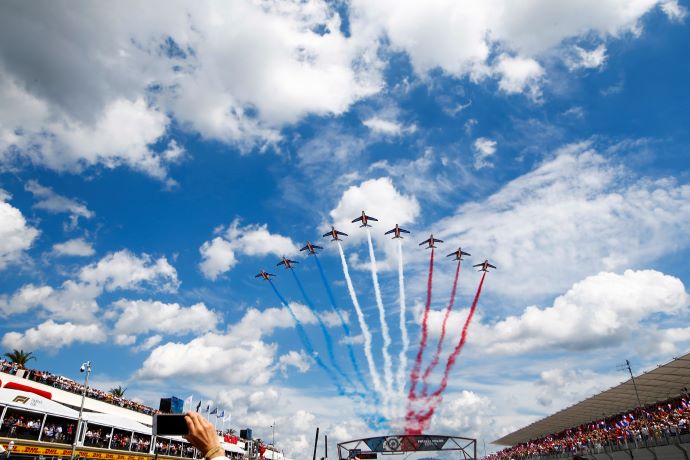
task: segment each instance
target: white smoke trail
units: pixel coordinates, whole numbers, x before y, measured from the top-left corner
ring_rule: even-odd
[[[375,367],[371,347],[372,337],[357,298],[350,276],[344,252],[341,243],[337,241],[344,274],[351,299],[356,312],[364,340],[364,352],[372,379],[375,391],[382,396],[382,399],[387,399],[383,391],[381,384],[380,377]]]
[[[404,391],[407,362],[407,352],[409,348],[409,339],[406,324],[406,304],[404,282],[403,262],[402,239],[399,240],[398,255],[398,267],[399,289],[400,315],[400,326],[402,342],[402,348],[399,354],[399,365],[397,375],[397,381],[399,397],[402,399],[404,398]]]
[[[387,394],[391,395],[393,391],[392,372],[392,361],[388,350],[392,342],[385,316],[385,310],[382,299],[378,278],[376,262],[371,234],[369,227],[367,230],[369,252],[371,263],[371,274],[374,287],[376,303],[378,308],[383,340],[383,346],[382,350],[384,363],[384,376]]]

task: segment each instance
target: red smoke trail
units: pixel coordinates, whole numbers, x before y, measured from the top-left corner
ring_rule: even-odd
[[[429,422],[442,398],[441,396],[447,386],[449,374],[466,341],[468,328],[476,309],[485,277],[487,272],[484,272],[480,281],[474,300],[467,318],[463,327],[461,337],[453,352],[448,358],[441,383],[439,387],[430,397],[430,406],[427,412],[423,413],[411,414],[409,410],[407,416],[408,425],[406,428],[406,434],[419,434],[425,430]],[[416,425],[410,427],[410,421],[416,422]]]
[[[446,309],[442,325],[441,334],[437,346],[436,351],[431,362],[425,371],[422,378],[423,384],[422,393],[422,397],[426,397],[428,389],[428,377],[438,364],[446,332],[447,321],[454,305],[461,265],[461,261],[458,260],[455,276],[452,289],[449,303]]]
[[[428,332],[427,325],[432,296],[433,267],[434,257],[434,249],[432,246],[431,252],[427,288],[427,296],[422,324],[422,332],[419,346],[414,365],[410,376],[411,382],[408,397],[408,411],[406,415],[406,420],[414,416],[414,412],[411,407],[412,402],[416,401],[416,386],[419,379],[419,374],[421,366],[424,350],[426,346]]]

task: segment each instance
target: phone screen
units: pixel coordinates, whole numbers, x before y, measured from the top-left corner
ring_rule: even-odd
[[[183,414],[157,414],[153,416],[153,435],[184,435],[188,434],[188,428]]]

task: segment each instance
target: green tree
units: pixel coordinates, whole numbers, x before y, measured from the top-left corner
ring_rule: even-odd
[[[110,389],[109,392],[112,395],[119,398],[123,398],[125,394],[125,392],[127,388],[125,387],[124,389],[121,385],[117,385],[119,386]]]
[[[4,356],[8,358],[12,363],[17,363],[19,366],[24,367],[28,361],[32,359],[36,359],[32,352],[25,352],[22,350],[12,349],[14,351],[5,353]]]

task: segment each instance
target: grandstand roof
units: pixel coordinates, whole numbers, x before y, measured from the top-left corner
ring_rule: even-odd
[[[493,444],[510,445],[519,444],[570,428],[626,412],[639,406],[632,379],[629,379],[620,384],[582,401],[496,440]],[[635,382],[641,403],[646,405],[673,398],[682,394],[685,388],[690,387],[690,352],[639,376],[635,377]]]

